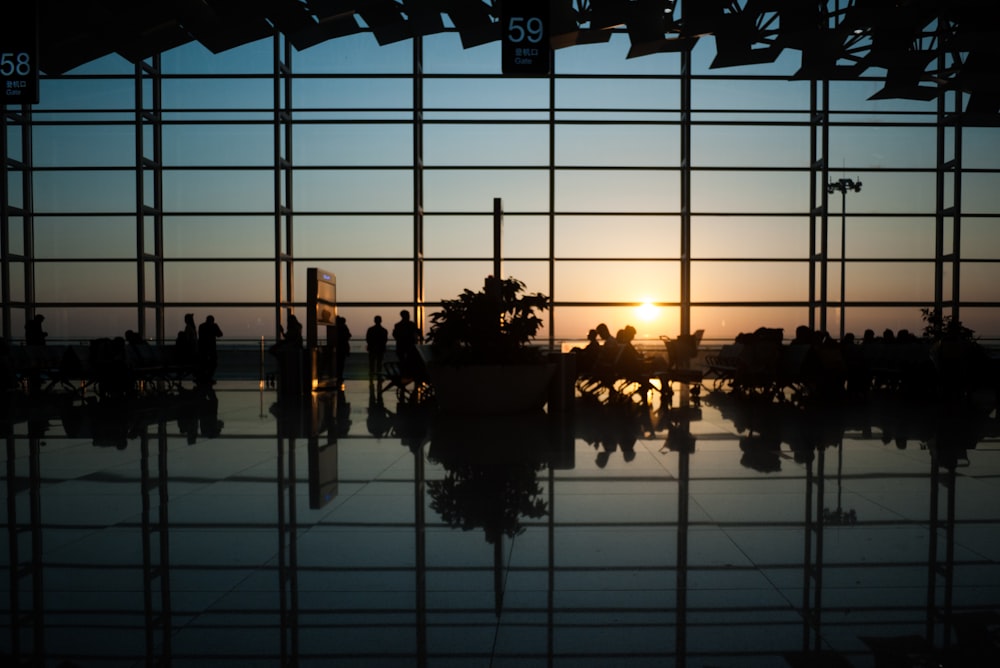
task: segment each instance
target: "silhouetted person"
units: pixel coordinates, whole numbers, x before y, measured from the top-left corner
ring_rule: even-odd
[[[46,341],[47,333],[43,331],[42,324],[45,318],[40,314],[36,314],[33,319],[25,323],[25,341],[27,345],[44,345]]]
[[[192,364],[196,361],[197,353],[197,329],[193,314],[189,313],[184,315],[184,329],[179,331],[175,341],[178,359],[185,364]]]
[[[605,323],[600,323],[596,326],[595,330],[597,334],[601,341],[602,345],[610,342],[615,340],[613,336],[612,336],[608,327]]]
[[[417,355],[416,346],[420,337],[420,332],[416,325],[410,318],[409,310],[400,311],[401,320],[394,325],[392,335],[396,345],[396,351],[401,370],[411,371],[415,368]]]
[[[799,325],[796,329],[796,333],[794,338],[791,343],[794,345],[808,345],[814,343],[814,334],[811,328],[806,325]]]
[[[287,326],[284,333],[284,342],[289,345],[295,347],[301,347],[303,343],[302,325],[298,320],[295,315],[290,314],[287,318]]]
[[[138,333],[130,329],[125,332],[125,341],[130,345],[144,345],[146,342]]]
[[[374,324],[367,329],[366,334],[366,348],[368,353],[369,369],[369,374],[370,378],[380,378],[384,356],[387,346],[388,332],[382,325],[382,319],[380,315],[374,316]]]
[[[336,316],[335,323],[336,351],[336,373],[338,382],[343,382],[347,356],[350,354],[350,340],[352,336],[345,319],[341,316]]]
[[[586,346],[582,348],[577,347],[572,350],[576,355],[576,364],[578,373],[587,372],[594,366],[600,352],[601,345],[598,341],[598,334],[596,329],[591,329],[588,333],[587,338],[588,342]]]
[[[198,381],[202,384],[214,384],[214,376],[217,366],[217,339],[224,335],[211,314],[206,319],[198,328],[198,354],[199,360]]]

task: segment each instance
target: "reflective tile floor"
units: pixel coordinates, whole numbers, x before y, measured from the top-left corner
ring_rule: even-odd
[[[773,404],[706,392],[697,406],[683,393],[651,407],[581,396],[569,414],[498,419],[447,419],[387,392],[380,404],[365,380],[354,380],[343,391],[290,402],[250,381],[220,381],[209,395],[190,390],[115,404],[53,398],[25,405],[15,396],[5,410],[5,446],[1,664],[43,666],[418,666],[466,668],[484,666],[1000,666],[1000,434],[995,405],[962,401],[953,405],[882,397],[851,406]]]

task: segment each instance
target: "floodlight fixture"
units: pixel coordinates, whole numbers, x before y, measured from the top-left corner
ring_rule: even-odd
[[[841,243],[840,262],[841,266],[840,277],[840,323],[839,340],[843,340],[845,334],[846,270],[846,196],[848,191],[860,192],[863,184],[859,179],[855,181],[849,178],[842,178],[827,184],[827,193],[832,194],[839,191],[842,195],[841,219]]]

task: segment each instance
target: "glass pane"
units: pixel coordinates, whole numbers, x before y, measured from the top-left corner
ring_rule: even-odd
[[[138,297],[136,290],[136,266],[134,262],[44,262],[35,265],[35,290],[37,302],[115,302],[134,303]]]
[[[661,112],[680,108],[680,86],[675,82],[658,79],[573,79],[557,80],[555,105],[560,108],[607,109],[616,109],[633,111],[648,110]],[[631,118],[631,114],[623,113],[619,117]]]
[[[35,216],[34,240],[36,257],[41,259],[112,258],[136,257],[136,222],[134,217],[61,217]]]
[[[268,125],[254,125],[192,124],[188,125],[164,125],[163,130],[163,165],[167,167],[216,165],[235,166],[274,166],[273,127]]]
[[[895,263],[863,262],[865,263],[848,261],[846,270],[846,288],[849,301],[922,301],[933,304],[934,292],[934,268],[932,262],[920,263],[899,262]]]
[[[604,262],[592,261],[571,262],[563,261],[556,264],[556,283],[559,301],[588,302],[627,302],[637,305],[646,302],[677,302],[679,298],[679,285],[680,271],[678,262],[626,261],[614,261]]]
[[[36,167],[47,167],[70,166],[129,167],[135,165],[135,128],[130,126],[104,125],[95,125],[83,127],[63,125],[35,125],[32,134],[32,157]]]
[[[196,216],[168,216],[164,218],[163,235],[165,257],[174,259],[211,257],[226,258],[251,257],[264,258],[274,256],[274,217],[260,216]]]
[[[349,165],[394,166],[405,166],[412,163],[413,153],[413,133],[411,124],[297,124],[293,132],[293,161],[298,166],[345,166]]]
[[[962,219],[961,226],[961,254],[963,258],[972,259],[1000,259],[1000,243],[997,239],[997,232],[1000,228],[1000,218],[973,218],[967,217]],[[946,235],[946,239],[951,238]]]
[[[844,165],[849,171],[869,169],[903,168],[920,168],[933,169],[937,163],[936,146],[936,129],[932,127],[893,127],[833,126],[829,129],[830,139],[830,150],[829,165],[833,171]]]
[[[135,103],[134,84],[131,78],[94,80],[69,78],[42,78],[39,83],[39,104],[33,106],[34,112],[88,110],[102,110],[131,109]]]
[[[793,213],[808,214],[810,206],[809,197],[809,172],[725,172],[696,171],[691,175],[692,207],[694,212],[759,213]]]
[[[680,129],[674,125],[601,125],[575,124],[571,125],[558,125],[556,129],[556,163],[561,166],[625,166],[629,167],[662,166],[676,167],[680,165]]]
[[[413,105],[413,84],[411,78],[381,78],[375,79],[353,78],[346,79],[332,78],[319,78],[315,79],[297,79],[293,88],[292,100],[295,109],[313,110],[326,109],[410,109]],[[364,119],[364,112],[355,112],[358,118]]]
[[[230,304],[242,302],[273,302],[275,295],[274,283],[275,279],[273,262],[195,262],[167,261],[164,266],[165,300],[172,302],[218,302]]]
[[[428,213],[442,211],[492,212],[494,197],[502,197],[504,211],[535,212],[548,210],[548,172],[543,170],[522,170],[514,171],[479,169],[435,170],[424,173],[425,209]]]
[[[213,212],[265,212],[274,210],[274,190],[273,173],[269,170],[252,171],[220,170],[163,170],[163,189],[164,209],[168,211]]]
[[[696,302],[784,301],[808,301],[808,264],[804,262],[700,262],[695,261],[691,267],[692,300]]]
[[[996,196],[1000,188],[1000,172],[992,173],[964,173],[962,184],[962,212],[968,214],[982,214],[997,215],[1000,211],[1000,199]]]
[[[445,262],[432,260],[425,262],[424,267],[425,301],[428,305],[428,313],[437,310],[436,304],[445,299],[454,299],[466,289],[477,291],[482,289],[485,277],[493,274],[493,264],[489,261],[473,262],[451,261]]]
[[[494,250],[493,216],[450,216],[426,216],[424,222],[424,256],[429,259],[449,257],[454,258],[475,258],[492,259]]]
[[[559,169],[556,173],[556,209],[565,212],[616,212],[629,213],[678,211],[680,207],[679,186],[679,173],[672,171],[623,170],[619,171],[580,170],[568,171]]]
[[[680,257],[680,222],[676,217],[660,216],[559,216],[556,220],[556,256],[562,258],[625,258]]]
[[[338,212],[361,211],[384,212],[412,210],[413,198],[413,176],[410,170],[294,170],[294,210],[308,212]]]
[[[692,218],[691,243],[692,258],[798,258],[809,257],[809,220],[797,217],[777,218],[755,217],[723,217],[697,216]]]
[[[194,78],[167,78],[162,81],[162,104],[165,111],[218,109],[246,111],[251,110],[271,110],[274,103],[273,83],[269,76],[258,79]]]
[[[389,258],[410,257],[413,253],[413,216],[296,216],[294,223],[294,249],[297,258],[350,257],[376,257]]]
[[[549,254],[549,220],[547,216],[513,215],[505,214],[503,232],[503,248],[505,257],[510,258],[547,258]]]
[[[994,170],[998,169],[997,156],[1000,152],[1000,135],[995,128],[962,127],[962,168],[967,169],[985,169]],[[948,133],[947,137],[951,138],[951,133]]]
[[[131,171],[58,171],[34,172],[34,205],[36,212],[41,214],[55,213],[98,212],[104,213],[133,212],[137,209],[135,172]]]
[[[745,126],[711,125],[694,125],[691,130],[692,165],[696,167],[808,167],[810,134],[809,127],[788,127],[757,125]]]
[[[692,83],[692,109],[697,110],[732,110],[740,113],[744,120],[748,117],[745,111],[777,110],[783,112],[800,112],[796,120],[803,120],[809,109],[809,83],[804,81],[769,81],[765,80],[743,81],[728,80],[723,78],[695,79]],[[782,120],[792,120],[791,115],[778,117]],[[775,120],[773,115],[766,120]]]
[[[493,165],[528,166],[547,165],[549,161],[549,151],[548,128],[544,125],[506,125],[482,123],[457,125],[439,124],[429,125],[424,128],[424,164],[428,166],[449,166],[468,165],[472,166]]]
[[[545,110],[549,108],[548,82],[544,79],[515,77],[502,79],[425,79],[423,93],[424,106],[436,112],[428,118],[433,120],[464,117],[458,110],[485,110],[482,115],[494,119],[501,117],[505,119],[522,117],[506,115],[514,110],[532,109]],[[505,110],[502,114],[490,110]]]
[[[1000,296],[998,289],[1000,285],[1000,262],[994,261],[993,262],[971,263],[963,263],[961,270],[961,300],[966,301],[990,302],[997,301]]]
[[[902,218],[847,217],[847,258],[933,258],[935,242],[935,221],[931,218],[906,217]],[[836,253],[839,256],[839,219],[836,226],[831,225],[838,246]]]

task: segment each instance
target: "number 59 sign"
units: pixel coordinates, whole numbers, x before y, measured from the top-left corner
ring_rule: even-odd
[[[548,23],[548,0],[504,0],[502,4],[502,73],[507,74],[536,75],[547,75],[549,71],[551,49],[549,40]]]
[[[15,10],[0,23],[0,104],[32,104],[38,102],[38,81],[37,58],[38,52],[37,11],[35,3],[18,3],[14,5]]]

